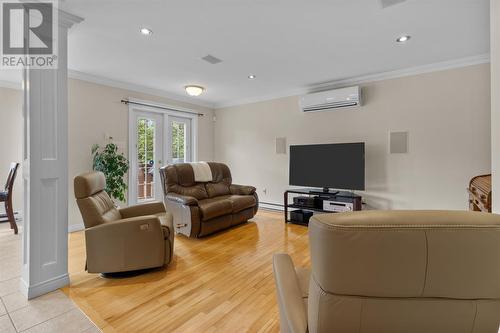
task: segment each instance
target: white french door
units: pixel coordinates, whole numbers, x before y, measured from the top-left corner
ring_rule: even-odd
[[[129,121],[129,160],[130,164],[129,177],[129,204],[138,204],[163,199],[162,187],[159,173],[159,169],[167,164],[189,162],[193,160],[192,135],[192,118],[161,112],[157,112],[140,109],[131,109]]]
[[[191,136],[191,119],[187,118],[178,117],[172,116],[168,116],[168,128],[167,128],[169,139],[167,141],[170,148],[166,152],[170,163],[183,163],[192,161],[191,156],[191,144],[190,140]]]
[[[129,183],[129,190],[132,195],[133,192],[133,204],[155,200],[161,196],[157,184],[159,184],[159,179],[158,165],[163,164],[162,142],[164,141],[163,118],[161,114],[141,111],[136,111],[134,114],[134,130],[131,136],[134,140],[134,144],[132,147],[132,155],[130,161],[130,171],[132,175],[132,182]]]

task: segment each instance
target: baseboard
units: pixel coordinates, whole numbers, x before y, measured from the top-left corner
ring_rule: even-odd
[[[68,225],[68,233],[76,232],[81,231],[85,229],[84,225],[81,223],[77,224],[72,224]]]
[[[259,207],[264,209],[278,211],[284,211],[284,206],[281,204],[272,203],[264,202],[259,202]]]
[[[41,282],[31,286],[28,286],[25,281],[21,277],[21,287],[20,285],[21,293],[24,294],[29,300],[34,298],[51,292],[68,285],[70,282],[69,275],[70,274],[66,273],[62,275],[43,282]]]

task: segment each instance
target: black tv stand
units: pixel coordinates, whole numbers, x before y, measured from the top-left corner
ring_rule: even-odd
[[[362,209],[362,197],[352,192],[340,191],[329,191],[325,192],[320,189],[316,190],[312,189],[290,189],[284,192],[284,211],[285,223],[305,224],[291,220],[289,213],[289,209],[300,209],[308,211],[312,211],[318,213],[332,213],[332,211],[323,209],[323,207],[310,207],[297,205],[293,203],[293,198],[290,203],[289,197],[291,194],[317,197],[321,200],[326,200],[338,202],[348,203],[352,204],[352,210],[357,211]]]
[[[341,192],[339,191],[334,191],[336,190],[330,191],[330,188],[326,187],[325,186],[322,190],[322,192],[315,190],[311,190],[310,193],[313,194],[324,194],[335,195]]]

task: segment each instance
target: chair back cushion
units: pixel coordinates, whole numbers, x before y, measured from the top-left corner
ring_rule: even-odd
[[[415,326],[412,332],[436,330],[439,326],[441,331],[476,332],[471,325],[486,327],[498,326],[500,316],[500,216],[486,213],[449,211],[364,211],[348,213],[315,215],[309,225],[312,271],[309,304],[309,320],[311,332],[357,331],[360,327],[369,331],[408,332],[408,327]]]
[[[205,185],[208,195],[211,198],[231,194],[230,187],[232,180],[231,173],[228,166],[226,164],[213,162],[208,162],[209,165],[212,171],[213,180],[211,182],[207,182]]]
[[[190,196],[200,200],[208,198],[208,195],[205,189],[204,183],[199,183],[195,182],[194,174],[192,166],[188,163],[180,163],[166,166],[161,168],[160,172],[164,194],[171,193],[176,193],[181,195]]]
[[[160,172],[162,179],[163,190],[165,194],[173,192],[179,194],[193,197],[199,200],[230,194],[230,186],[232,181],[230,171],[226,164],[212,162],[208,162],[212,173],[212,181],[206,182],[196,182],[192,165],[189,163],[182,163],[170,165],[162,168]]]
[[[20,164],[15,162],[12,162],[10,165],[9,172],[4,189],[5,189],[6,192],[12,192],[18,169]]]
[[[91,172],[77,176],[74,180],[74,190],[78,205],[84,222],[85,228],[89,228],[100,224],[117,220],[122,218],[120,213],[109,196],[105,191],[106,183],[104,174],[101,172]]]

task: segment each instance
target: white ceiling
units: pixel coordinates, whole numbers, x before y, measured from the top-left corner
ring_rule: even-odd
[[[220,105],[282,93],[341,79],[424,65],[489,53],[489,0],[410,0],[383,9],[380,0],[235,0],[65,0],[61,5],[64,9],[86,19],[72,29],[69,39],[69,67],[73,70],[101,77],[157,89],[185,97],[183,86],[187,84],[200,84],[207,88],[206,93],[192,101]],[[214,66],[200,59],[209,53],[224,61]],[[396,44],[394,39],[403,34],[410,34],[412,39],[403,45]],[[147,38],[139,33],[139,26],[145,26],[153,30],[153,35]],[[248,74],[256,74],[257,80],[247,80]]]

